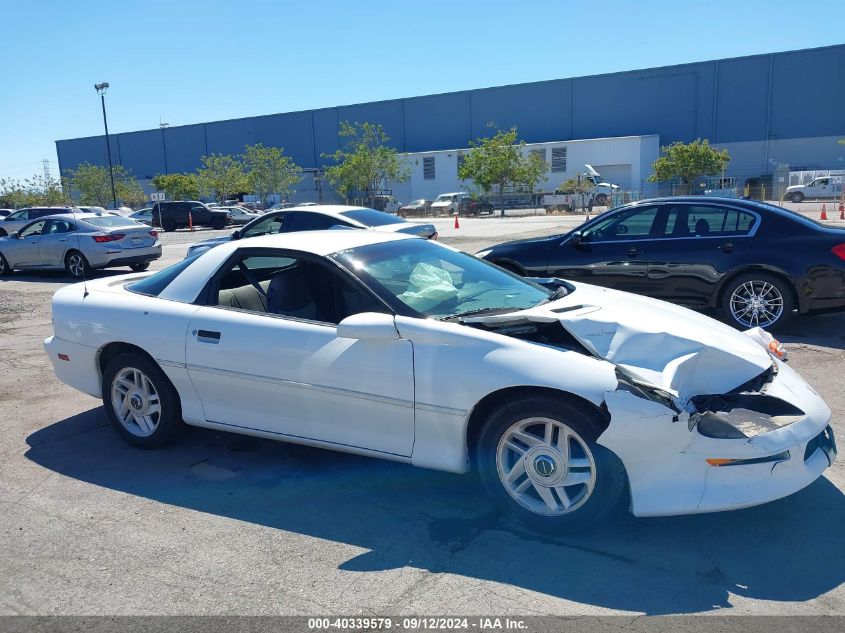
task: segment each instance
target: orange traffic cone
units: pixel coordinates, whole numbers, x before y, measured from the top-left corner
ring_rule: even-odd
[[[840,215],[839,219],[841,220],[845,220],[845,203],[841,202],[840,201],[839,208]]]
[[[194,229],[192,221],[192,216],[190,210],[188,214],[189,229],[190,231],[194,231]]]
[[[454,227],[455,229],[459,229],[460,228],[458,215],[456,215],[455,218]]]
[[[826,206],[827,205],[823,204],[821,213],[820,218],[820,220],[828,220],[828,218],[826,212]]]

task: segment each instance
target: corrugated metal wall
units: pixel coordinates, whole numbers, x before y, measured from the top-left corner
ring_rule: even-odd
[[[721,145],[754,141],[765,145],[752,158],[762,171],[770,161],[768,141],[845,135],[845,45],[612,74],[517,85],[184,126],[113,135],[113,158],[144,180],[158,173],[192,171],[199,166],[201,156],[210,153],[240,153],[245,145],[256,143],[282,147],[302,167],[321,167],[325,161],[320,157],[337,149],[339,120],[381,123],[399,151],[415,152],[466,147],[471,139],[489,134],[488,121],[503,129],[516,125],[522,138],[530,142],[657,134],[662,144],[702,137]],[[56,142],[60,166],[63,171],[84,162],[106,165],[105,141],[102,136]],[[778,156],[778,160],[789,162],[789,156]]]

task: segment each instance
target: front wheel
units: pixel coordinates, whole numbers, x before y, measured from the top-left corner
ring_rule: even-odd
[[[73,250],[66,255],[65,262],[65,269],[71,276],[77,279],[81,279],[89,276],[91,271],[89,263],[86,257],[81,252]]]
[[[130,445],[142,448],[157,448],[170,442],[183,425],[180,400],[172,384],[156,363],[140,354],[128,352],[117,355],[108,363],[103,373],[102,388],[103,403],[110,421],[119,435]]]
[[[600,520],[618,507],[625,494],[627,481],[622,463],[612,452],[595,442],[604,423],[598,413],[579,401],[569,397],[554,398],[531,397],[505,405],[493,413],[484,424],[478,439],[475,460],[483,485],[496,504],[511,518],[533,529],[551,532],[583,528]]]
[[[795,192],[790,194],[790,200],[794,203],[800,203],[804,200],[804,196],[801,192]]]
[[[5,276],[11,274],[12,270],[4,256],[0,253],[0,277]]]
[[[604,194],[598,194],[595,198],[595,204],[599,206],[603,206],[607,204],[607,200],[608,200],[607,196]]]
[[[731,324],[742,329],[746,329],[759,326],[765,329],[775,329],[784,325],[792,315],[795,305],[792,290],[784,279],[763,273],[749,273],[740,276],[728,283],[723,293],[722,306]]]

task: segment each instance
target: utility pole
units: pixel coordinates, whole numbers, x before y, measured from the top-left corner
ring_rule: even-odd
[[[49,165],[50,162],[47,158],[42,160],[43,169],[44,173],[45,185],[50,182],[51,178],[50,170]]]
[[[113,208],[117,210],[116,194],[113,173],[112,155],[111,155],[109,134],[108,130],[104,96],[109,86],[109,82],[102,82],[94,86],[96,91],[101,97],[102,110],[104,123],[110,179],[113,202]]]

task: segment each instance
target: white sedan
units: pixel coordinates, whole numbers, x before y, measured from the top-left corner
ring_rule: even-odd
[[[532,282],[434,241],[370,231],[316,231],[231,241],[157,273],[96,280],[59,289],[53,300],[54,333],[44,345],[60,380],[101,400],[115,429],[131,445],[148,448],[165,445],[186,424],[362,454],[458,473],[477,470],[493,501],[510,515],[541,530],[574,529],[596,520],[625,499],[635,516],[695,513],[751,506],[791,494],[816,480],[836,457],[829,409],[810,386],[759,339],[684,308],[613,290],[555,280]]]

